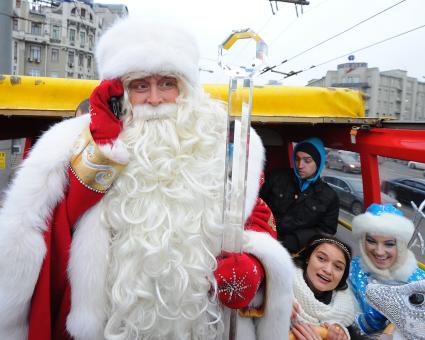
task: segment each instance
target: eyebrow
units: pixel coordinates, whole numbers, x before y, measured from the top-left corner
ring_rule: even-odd
[[[319,250],[317,251],[318,255],[319,253],[328,258],[329,258],[329,255],[322,251],[323,250]],[[345,267],[346,265],[346,263],[340,260],[337,260],[334,262],[339,263]]]

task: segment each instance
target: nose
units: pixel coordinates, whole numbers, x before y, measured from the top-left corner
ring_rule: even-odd
[[[163,101],[159,91],[156,86],[151,86],[148,98],[147,99],[147,103],[153,106],[157,106],[161,104]]]
[[[375,252],[377,255],[383,255],[385,252],[384,246],[381,244],[379,243],[376,245]]]
[[[326,263],[325,265],[324,263],[323,270],[325,273],[330,275],[332,272],[332,264],[330,263]]]

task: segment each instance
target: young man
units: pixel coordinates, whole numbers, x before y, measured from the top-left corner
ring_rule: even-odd
[[[322,141],[317,138],[310,138],[299,143],[295,146],[293,154],[294,169],[279,170],[272,172],[267,178],[260,195],[270,207],[276,219],[278,239],[289,252],[296,253],[304,247],[312,236],[319,233],[335,234],[337,229],[339,209],[339,201],[337,193],[319,178],[325,164],[325,151]]]
[[[221,240],[225,226],[221,225],[226,125],[226,114],[222,104],[206,95],[199,84],[198,51],[192,36],[178,27],[143,23],[139,18],[126,18],[109,29],[100,40],[96,52],[99,74],[104,79],[90,97],[90,114],[64,121],[51,128],[36,144],[13,183],[0,214],[0,339],[202,339],[219,338],[223,333],[222,306],[244,309],[246,317],[238,322],[238,339],[278,339],[287,336],[292,293],[292,266],[289,256],[272,236],[275,231],[270,212],[265,204],[257,197],[263,162],[263,148],[259,137],[252,131],[246,210],[247,222],[242,253],[221,253]],[[112,97],[122,97],[122,115],[115,116],[109,105]],[[259,318],[254,324],[253,315]]]

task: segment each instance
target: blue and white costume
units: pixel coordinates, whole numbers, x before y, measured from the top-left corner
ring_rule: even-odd
[[[349,282],[354,293],[359,306],[359,312],[356,317],[356,323],[361,332],[367,334],[371,334],[382,331],[386,327],[389,322],[383,315],[371,307],[366,297],[366,286],[370,283],[380,283],[390,285],[399,285],[425,279],[425,272],[418,267],[416,259],[412,251],[407,248],[407,244],[412,236],[414,229],[414,225],[410,220],[403,216],[402,212],[390,205],[386,205],[372,204],[365,213],[357,216],[353,220],[353,234],[359,241],[361,257],[354,257],[351,263]],[[373,235],[383,235],[396,238],[397,248],[397,258],[395,263],[388,269],[380,269],[375,266],[366,254],[365,249],[364,250],[366,233]]]

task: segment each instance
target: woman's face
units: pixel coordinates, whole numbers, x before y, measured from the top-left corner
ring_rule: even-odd
[[[318,245],[312,253],[309,259],[306,271],[307,278],[312,289],[321,292],[334,290],[339,284],[344,273],[345,268],[347,264],[342,250],[336,245],[329,243],[323,243]]]
[[[398,251],[397,246],[396,239],[392,237],[376,235],[366,234],[365,239],[365,252],[370,260],[377,268],[382,270],[390,268],[396,261]]]

